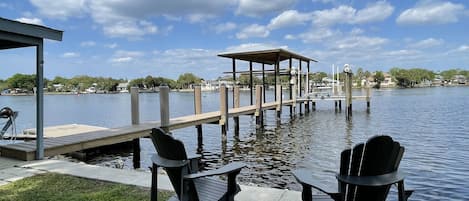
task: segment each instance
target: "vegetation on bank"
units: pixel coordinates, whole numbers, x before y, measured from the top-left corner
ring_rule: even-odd
[[[451,69],[436,73],[432,71],[420,68],[405,69],[395,67],[390,70],[388,74],[381,71],[372,72],[363,70],[362,68],[357,68],[353,75],[353,80],[357,87],[361,87],[364,80],[374,82],[378,88],[387,76],[391,76],[393,81],[400,87],[413,87],[425,81],[432,81],[437,78],[443,81],[452,81],[457,76],[463,76],[465,80],[469,78],[469,70],[455,69]],[[91,87],[95,88],[99,91],[113,92],[117,90],[119,83],[127,83],[129,80],[100,77],[94,77],[84,75],[80,76],[76,76],[70,79],[58,76],[51,80],[44,78],[44,83],[47,91],[52,92],[58,91],[61,92],[81,92]],[[199,84],[204,80],[191,73],[186,73],[179,76],[177,80],[161,77],[154,77],[149,75],[144,78],[133,79],[128,83],[127,87],[136,86],[142,88],[151,89],[159,86],[165,84],[174,89],[182,89],[189,88],[194,84]],[[25,92],[31,92],[35,85],[35,75],[16,74],[5,80],[0,80],[0,92],[6,89],[19,89]],[[310,80],[315,83],[320,83],[324,82],[324,78],[332,76],[324,72],[316,72],[310,74]],[[237,79],[237,85],[246,86],[250,84],[251,80],[249,74],[241,74]],[[271,85],[275,83],[273,74],[267,74],[264,79],[266,84]],[[279,84],[283,84],[287,85],[289,82],[289,75],[281,75]],[[261,84],[263,81],[260,76],[253,76],[252,84]],[[220,81],[232,81],[231,75],[217,79]],[[343,81],[345,77],[344,73],[339,73],[339,80]]]
[[[61,200],[78,201],[84,200],[93,201],[145,201],[150,200],[150,189],[141,187],[113,183],[87,179],[53,173],[46,173],[22,179],[0,187],[0,201],[29,201],[33,200],[38,201],[63,201]],[[165,191],[160,191],[158,194],[158,200],[168,200],[173,193]]]

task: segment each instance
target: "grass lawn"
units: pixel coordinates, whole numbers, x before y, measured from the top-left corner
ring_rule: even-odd
[[[0,187],[0,201],[66,201],[137,201],[146,201],[150,200],[150,189],[141,187],[113,183],[87,179],[53,173],[47,173],[26,178]],[[174,193],[165,191],[158,191],[158,200],[166,200]]]

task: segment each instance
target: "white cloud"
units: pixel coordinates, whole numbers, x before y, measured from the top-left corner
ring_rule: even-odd
[[[145,54],[144,52],[138,51],[134,51],[118,50],[118,52],[117,50],[109,61],[112,63],[125,63],[134,61],[136,58],[140,58],[144,56]]]
[[[192,14],[188,15],[189,22],[192,23],[199,23],[207,21],[207,20],[215,18],[216,16],[212,14],[207,14],[195,13],[197,14]]]
[[[298,38],[296,36],[291,34],[288,34],[284,36],[284,39],[289,40],[294,40]]]
[[[465,7],[461,4],[456,4],[449,2],[442,2],[422,1],[421,3],[416,5],[414,8],[408,9],[402,12],[396,20],[397,24],[444,24],[458,22],[459,17],[464,14]]]
[[[20,22],[25,23],[40,25],[44,25],[43,21],[41,19],[37,18],[27,18],[23,17],[21,18],[15,19]]]
[[[357,11],[355,18],[353,20],[354,23],[358,24],[369,23],[369,22],[382,21],[389,17],[393,12],[394,11],[394,7],[389,4],[388,2],[384,1],[380,1],[369,5],[365,8]]]
[[[462,52],[469,51],[469,45],[461,45],[457,50],[457,51]]]
[[[347,37],[341,40],[336,41],[333,45],[332,48],[343,50],[365,49],[364,48],[371,50],[374,49],[379,49],[381,45],[382,45],[388,42],[388,39],[383,38],[379,37],[375,37],[357,36],[350,36],[352,37]]]
[[[301,34],[299,34],[297,38],[301,39],[304,43],[308,43],[319,42],[337,35],[341,33],[340,32],[331,30],[332,29],[324,28],[314,28],[309,31]]]
[[[235,23],[231,22],[225,22],[227,23],[218,24],[215,26],[213,28],[215,32],[215,33],[219,34],[220,33],[231,31],[237,28],[237,25]]]
[[[118,45],[117,43],[114,43],[105,45],[107,47],[111,49],[113,49],[119,46]]]
[[[124,20],[122,21],[111,24],[107,25],[106,24],[103,28],[104,33],[108,36],[111,37],[122,37],[127,38],[133,40],[139,39],[145,35],[150,34],[154,34],[158,32],[158,27],[154,25],[150,22],[144,21],[140,21],[140,22],[133,20]]]
[[[5,8],[9,7],[9,5],[5,3],[0,3],[0,8]]]
[[[86,9],[86,0],[62,0],[58,1],[54,0],[30,0],[31,3],[38,8],[40,13],[45,16],[52,18],[59,19],[66,19],[69,17],[74,16],[74,17],[83,15]]]
[[[279,15],[271,20],[268,26],[268,28],[272,30],[290,26],[298,25],[299,24],[303,24],[307,21],[311,20],[312,16],[310,13],[299,13],[298,11],[294,10],[288,10],[283,12]]]
[[[242,44],[235,46],[231,46],[226,48],[226,52],[232,52],[251,51],[263,50],[272,49],[278,49],[276,48],[288,49],[288,46],[284,46],[272,44],[262,43],[245,43],[247,44]]]
[[[80,46],[83,47],[91,47],[96,45],[96,42],[92,41],[84,41],[80,43]]]
[[[258,17],[263,15],[267,13],[276,12],[292,7],[296,2],[296,0],[239,0],[239,4],[236,13],[239,14],[248,16],[253,17]]]
[[[428,48],[436,46],[438,46],[444,43],[445,42],[441,39],[427,38],[429,39],[422,40],[410,45],[410,47],[415,48]]]
[[[63,53],[62,56],[64,58],[72,58],[79,57],[80,55],[79,53],[73,52],[65,52],[67,53]]]
[[[130,62],[134,59],[131,57],[120,57],[116,58],[112,58],[111,61],[113,63],[125,63]]]
[[[268,36],[269,36],[270,32],[267,28],[268,27],[256,24],[252,24],[252,25],[246,27],[236,34],[236,37],[239,39],[246,39],[252,37],[259,37],[264,38]]]
[[[367,5],[364,9],[358,10],[352,7],[343,5],[338,7],[326,10],[322,10],[313,12],[313,23],[320,26],[330,26],[336,24],[361,24],[379,21],[381,21],[389,17],[394,11],[394,7],[387,2],[383,1],[379,1],[372,4]]]

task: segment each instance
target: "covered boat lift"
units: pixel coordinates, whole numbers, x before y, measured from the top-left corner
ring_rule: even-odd
[[[279,82],[280,75],[289,75],[289,81],[292,77],[293,63],[293,59],[298,60],[298,69],[300,73],[302,71],[303,63],[306,63],[307,69],[306,75],[309,75],[310,71],[310,62],[318,62],[317,60],[307,57],[284,49],[278,48],[280,49],[274,49],[255,51],[251,51],[231,53],[223,53],[218,55],[218,56],[232,59],[232,72],[226,72],[228,73],[232,73],[234,83],[236,83],[236,73],[245,73],[249,72],[250,80],[250,88],[251,106],[253,103],[253,74],[256,73],[257,74],[262,73],[262,83],[264,89],[266,88],[265,75],[267,73],[272,73],[273,71],[274,76],[275,102],[279,98],[276,93]],[[249,71],[236,71],[236,60],[240,60],[249,62]],[[288,69],[280,69],[280,62],[287,60],[289,61]],[[262,70],[253,71],[253,63],[257,63],[262,64]],[[305,93],[309,93],[309,76],[306,76],[306,83],[304,87]],[[292,84],[289,84],[290,94],[290,99],[294,98],[293,97],[293,93]],[[274,65],[273,70],[266,70],[265,67],[266,63],[268,65]],[[264,103],[265,101],[265,90],[263,91]],[[299,83],[301,83],[302,76],[299,76]],[[301,90],[299,90],[299,96],[302,96]],[[301,86],[298,87],[301,89]]]
[[[62,41],[63,31],[57,30],[43,26],[24,23],[3,18],[0,18],[0,50],[27,47],[36,47],[36,145],[37,149],[35,159],[43,159],[44,155],[43,133],[44,125],[43,123],[44,119],[43,115],[44,113],[43,102],[44,104],[43,93],[44,83],[43,74],[44,62],[43,57],[44,39],[48,39],[58,41]]]

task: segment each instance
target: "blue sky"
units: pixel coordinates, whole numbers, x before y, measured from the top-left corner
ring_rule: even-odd
[[[393,67],[411,68],[420,67],[436,70],[455,68],[469,69],[469,2],[465,0],[442,1],[432,0],[407,1],[275,0],[131,0],[39,0],[19,1],[1,0],[0,5],[0,17],[43,25],[64,31],[63,42],[45,41],[45,76],[51,79],[57,76],[71,77],[77,75],[100,76],[131,79],[148,75],[168,77],[175,79],[184,72],[191,72],[208,80],[222,76],[222,72],[231,70],[231,63],[229,59],[216,57],[218,53],[273,48],[285,48],[320,61],[312,65],[311,70],[329,72],[332,64],[342,66],[346,63],[372,71],[379,70],[386,71]],[[35,73],[35,59],[34,47],[0,51],[0,79],[5,79],[16,73]],[[239,70],[247,70],[247,62],[238,62]]]

